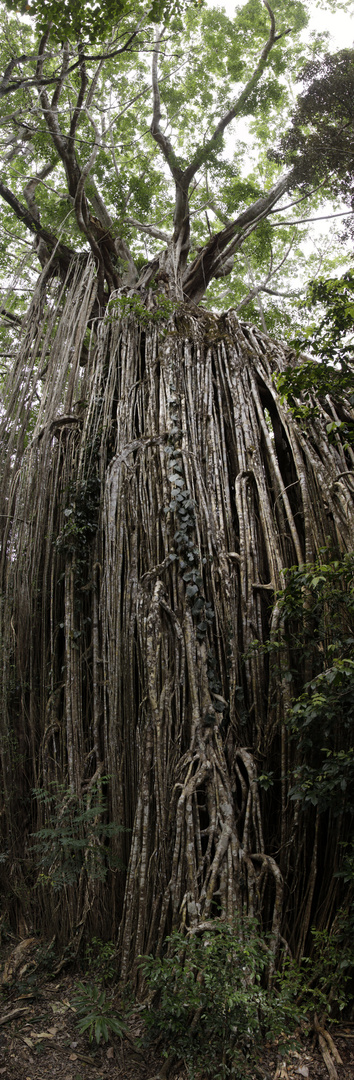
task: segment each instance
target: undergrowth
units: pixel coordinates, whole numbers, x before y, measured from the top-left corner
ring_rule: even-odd
[[[289,957],[284,959],[279,971],[269,980],[272,958],[270,942],[260,931],[256,919],[244,918],[229,924],[217,919],[186,934],[174,932],[166,942],[167,952],[163,958],[142,957],[141,968],[151,998],[146,1017],[147,1039],[158,1040],[165,1058],[174,1058],[184,1063],[189,1080],[199,1080],[202,1076],[211,1080],[243,1080],[254,1075],[254,1066],[261,1058],[265,1042],[275,1045],[278,1054],[285,1053],[290,1040],[316,1012],[324,1023],[345,1008],[350,1000],[350,974],[354,961],[353,950],[348,946],[345,951],[336,926],[333,933],[313,931],[313,957],[298,965]]]
[[[202,1075],[216,1080],[237,1079],[252,1075],[252,1067],[261,1054],[264,1038],[280,1046],[300,1021],[301,1013],[296,1004],[297,985],[286,975],[279,986],[266,989],[266,972],[272,956],[268,942],[260,933],[255,920],[248,918],[229,924],[216,919],[200,932],[191,932],[186,936],[175,931],[168,940],[168,954],[163,958],[144,957],[141,961],[141,969],[152,997],[146,1020],[149,1035],[153,1039],[158,1037],[165,1057],[172,1055],[185,1064],[189,1080],[195,1080]]]

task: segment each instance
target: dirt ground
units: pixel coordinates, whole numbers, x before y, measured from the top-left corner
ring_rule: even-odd
[[[129,1019],[129,1029],[124,1039],[114,1036],[106,1043],[97,1046],[77,1031],[77,1015],[73,1002],[80,976],[64,972],[53,978],[37,969],[28,960],[18,968],[12,969],[8,961],[2,965],[2,985],[0,997],[0,1076],[10,1080],[158,1080],[164,1064],[157,1048],[153,1051],[144,1049],[144,1006],[137,1006],[132,1009]],[[310,1031],[297,1042],[297,1049],[290,1040],[286,1057],[279,1057],[274,1046],[265,1046],[262,1062],[251,1074],[251,1080],[333,1080],[354,1080],[354,1022],[332,1026],[331,1033],[340,1061],[335,1061],[333,1047],[327,1042],[320,1048],[318,1035]],[[182,1065],[177,1063],[169,1074],[175,1080],[186,1080]],[[322,1051],[329,1056],[326,1065]]]

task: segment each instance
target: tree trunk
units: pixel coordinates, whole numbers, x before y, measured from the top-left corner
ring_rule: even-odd
[[[64,941],[90,931],[113,938],[118,933],[122,977],[135,976],[139,954],[158,950],[171,925],[194,925],[217,914],[228,919],[237,911],[257,912],[272,931],[275,953],[282,927],[284,887],[293,891],[293,926],[313,891],[311,850],[295,821],[300,809],[287,800],[293,757],[284,723],[289,705],[287,644],[271,655],[260,647],[279,632],[279,609],[273,598],[284,583],[284,568],[310,559],[329,542],[340,552],[352,549],[354,530],[351,465],[340,443],[327,444],[327,409],[320,403],[317,424],[302,432],[277,394],[273,376],[293,360],[289,349],[236,319],[232,311],[220,316],[180,303],[171,315],[122,295],[111,298],[105,316],[94,323],[88,355],[84,339],[97,288],[93,267],[89,262],[71,277],[68,288],[44,300],[40,282],[25,327],[23,348],[8,392],[3,484],[2,637],[3,689],[1,747],[4,786],[3,827],[8,856],[6,886],[12,918],[18,907],[20,869],[28,886],[38,881],[31,917]],[[76,880],[69,878],[57,823],[49,858],[33,853],[31,835],[52,819],[58,800],[83,838]],[[274,770],[276,782],[266,804],[256,778],[259,771]],[[61,867],[61,890],[55,891],[55,875]]]

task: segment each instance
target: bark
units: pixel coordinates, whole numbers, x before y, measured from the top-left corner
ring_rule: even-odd
[[[325,412],[305,433],[278,399],[273,376],[289,362],[288,349],[238,320],[232,311],[220,317],[180,303],[168,319],[152,308],[140,324],[133,314],[122,317],[118,293],[95,324],[82,367],[84,336],[97,298],[98,278],[90,259],[70,273],[65,290],[53,281],[46,299],[41,279],[24,326],[23,343],[7,393],[7,415],[2,434],[2,669],[1,751],[4,786],[2,822],[11,868],[24,856],[27,888],[37,880],[36,894],[22,892],[35,924],[78,946],[85,932],[118,937],[122,976],[136,978],[140,953],[159,950],[171,925],[195,926],[216,914],[228,920],[238,911],[256,912],[272,930],[274,962],[284,926],[284,894],[292,893],[292,926],[314,917],[317,896],[321,897],[321,872],[296,829],[294,804],[287,804],[287,773],[292,754],[285,724],[290,697],[283,675],[285,642],[269,666],[267,652],[253,647],[275,633],[278,617],[273,594],[284,582],[284,569],[316,552],[328,535],[341,552],[353,546],[354,520],[346,452],[325,442]],[[78,880],[56,893],[38,879],[42,864],[33,853],[31,835],[46,821],[46,809],[37,789],[61,792],[66,812],[78,799],[85,810],[86,845]],[[282,785],[266,816],[257,776],[265,767],[278,770]],[[89,812],[95,790],[99,805],[108,804],[99,829],[93,832]],[[18,909],[16,873],[7,877],[6,893],[13,920]],[[272,433],[265,421],[265,408],[272,418]],[[120,827],[111,839],[108,825]],[[281,824],[279,806],[287,809]]]

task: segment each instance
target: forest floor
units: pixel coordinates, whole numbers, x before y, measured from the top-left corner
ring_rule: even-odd
[[[77,1028],[77,1015],[73,1001],[78,990],[80,975],[62,971],[57,977],[36,971],[28,963],[26,972],[11,971],[5,961],[3,967],[0,1000],[0,1076],[8,1080],[157,1080],[164,1064],[157,1048],[144,1048],[144,1007],[137,1005],[130,1010],[128,1033],[121,1039],[115,1036],[102,1045],[90,1044],[87,1034],[79,1035]],[[295,1042],[290,1039],[286,1055],[280,1056],[276,1046],[265,1046],[263,1055],[258,1067],[248,1071],[245,1062],[245,1076],[249,1080],[333,1080],[354,1080],[354,1023],[342,1023],[332,1027],[331,1034],[342,1063],[333,1060],[333,1049],[330,1055],[331,1072],[326,1064],[317,1040],[310,1029]],[[185,1080],[184,1068],[177,1065],[169,1074],[173,1080]]]

